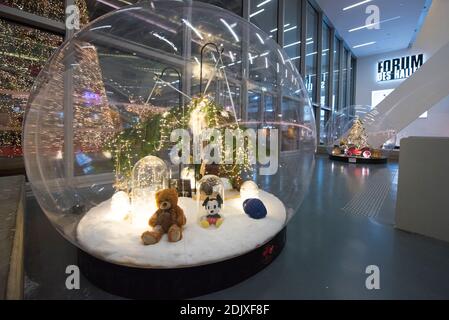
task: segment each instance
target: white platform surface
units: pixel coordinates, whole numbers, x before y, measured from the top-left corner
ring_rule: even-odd
[[[140,237],[143,231],[150,230],[149,226],[144,223],[138,224],[133,224],[125,220],[118,221],[111,218],[111,200],[106,201],[88,211],[79,223],[77,230],[77,238],[82,248],[87,251],[108,261],[121,264],[145,267],[173,268],[206,264],[231,258],[248,252],[264,244],[277,234],[284,226],[286,218],[286,209],[282,202],[272,194],[260,190],[259,198],[267,208],[268,214],[266,218],[258,220],[248,217],[243,211],[241,198],[226,201],[224,209],[222,210],[225,220],[220,228],[202,229],[197,222],[197,202],[190,198],[179,198],[179,204],[186,214],[187,220],[182,240],[176,243],[169,243],[166,234],[157,245],[145,246],[141,243]],[[153,212],[149,209],[148,216],[144,218],[147,222]]]

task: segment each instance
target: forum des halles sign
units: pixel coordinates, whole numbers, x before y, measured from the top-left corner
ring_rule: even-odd
[[[418,54],[414,55],[410,55],[397,58],[389,59],[378,62],[377,67],[377,81],[380,82],[405,79],[411,76],[415,72],[423,65],[424,61],[424,54]]]

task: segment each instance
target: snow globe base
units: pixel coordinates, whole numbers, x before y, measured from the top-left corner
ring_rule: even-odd
[[[218,262],[191,267],[179,268],[144,268],[132,267],[111,263],[97,258],[80,249],[78,251],[78,264],[83,275],[94,285],[110,293],[127,298],[140,299],[183,299],[196,297],[224,289],[239,283],[259,272],[271,263],[280,253],[284,247],[286,240],[286,226],[270,240],[263,245],[242,255]]]
[[[334,161],[335,161],[358,164],[386,164],[388,160],[387,158],[371,158],[355,157],[351,157],[344,155],[329,155],[329,158]]]

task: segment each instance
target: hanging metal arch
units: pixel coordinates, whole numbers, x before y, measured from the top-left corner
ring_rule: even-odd
[[[200,95],[204,94],[203,93],[202,87],[203,85],[203,61],[204,51],[208,46],[212,46],[215,48],[218,55],[219,60],[222,54],[224,49],[223,49],[220,51],[218,47],[215,43],[209,42],[210,43],[206,43],[201,49],[200,56],[200,87],[199,85],[200,91]]]

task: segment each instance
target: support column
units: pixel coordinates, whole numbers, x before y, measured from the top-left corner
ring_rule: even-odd
[[[335,78],[334,71],[334,55],[335,45],[334,41],[335,37],[335,29],[331,27],[330,31],[330,35],[329,54],[329,79],[328,92],[327,92],[329,99],[329,106],[331,114],[335,111],[333,99],[334,83],[334,76]]]
[[[318,20],[317,45],[317,67],[315,84],[316,88],[314,100],[316,101],[315,109],[316,107],[316,120],[315,118],[316,123],[317,145],[320,145],[321,126],[320,127],[321,121],[321,90],[322,72],[321,68],[322,64],[322,43],[323,31],[322,33],[323,13],[318,11]]]
[[[300,55],[300,74],[301,74],[304,81],[305,81],[306,73],[306,46],[307,40],[306,42],[307,36],[307,4],[308,4],[307,0],[301,0],[301,37],[300,42],[301,40]]]
[[[242,65],[241,63],[242,70],[241,93],[241,107],[240,116],[243,122],[248,120],[248,89],[249,67],[248,55],[249,35],[248,31],[244,31],[242,37],[243,35],[242,44],[242,50],[241,54],[242,58]],[[243,19],[250,21],[249,14],[250,16],[250,5],[249,0],[243,0]]]
[[[72,185],[74,176],[74,145],[73,147],[74,134],[73,125],[74,121],[73,117],[74,113],[73,106],[73,69],[72,64],[75,62],[74,57],[75,52],[73,46],[71,46],[68,51],[64,64],[65,69],[64,76],[64,96],[63,100],[64,128],[64,149],[63,156],[65,177],[68,185]],[[76,31],[67,27],[66,30],[65,41],[71,38]],[[75,4],[75,0],[65,0],[65,8]],[[66,19],[70,15],[66,13]]]

